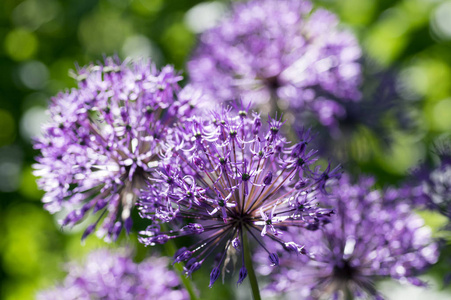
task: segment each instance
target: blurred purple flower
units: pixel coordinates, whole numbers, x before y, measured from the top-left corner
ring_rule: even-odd
[[[335,170],[330,170],[330,165],[323,173],[317,167],[312,171],[311,166],[316,160],[314,150],[308,150],[303,141],[290,147],[280,132],[283,124],[282,120],[269,118],[268,126],[263,126],[258,114],[250,116],[247,110],[241,110],[237,115],[228,110],[224,109],[220,112],[213,112],[211,117],[204,120],[194,117],[184,123],[181,129],[182,142],[172,146],[168,152],[166,160],[162,161],[159,175],[153,178],[154,183],[141,193],[141,197],[138,204],[141,216],[152,220],[152,224],[144,231],[140,232],[140,241],[146,245],[164,244],[171,239],[187,236],[196,235],[201,238],[191,245],[178,250],[174,257],[174,263],[186,260],[185,269],[188,275],[199,269],[208,257],[215,257],[210,278],[210,288],[218,278],[220,274],[237,255],[241,255],[241,263],[238,284],[248,275],[244,263],[244,251],[252,251],[244,248],[243,236],[252,237],[265,251],[266,261],[272,265],[279,265],[279,259],[276,253],[268,251],[265,245],[272,242],[282,245],[287,245],[282,233],[288,228],[293,227],[315,230],[328,220],[332,210],[318,208],[314,195],[321,193],[326,180],[341,175]]]
[[[61,222],[62,226],[78,224],[90,211],[94,213],[102,211],[99,218],[85,230],[83,238],[96,230],[100,236],[106,235],[107,239],[116,239],[124,224],[128,233],[132,225],[131,211],[139,194],[139,190],[145,186],[149,175],[155,166],[163,142],[171,137],[173,124],[177,121],[183,121],[193,108],[189,105],[193,94],[192,89],[181,91],[177,83],[183,78],[169,65],[158,71],[150,61],[122,62],[116,58],[106,58],[104,65],[91,65],[81,68],[74,76],[78,82],[78,88],[58,94],[50,103],[49,110],[51,121],[43,127],[43,137],[36,140],[34,147],[42,152],[34,166],[39,186],[45,193],[43,200],[46,209],[52,213],[65,209],[69,213]],[[100,230],[96,227],[103,217],[103,225]]]
[[[360,93],[358,89],[361,79],[361,67],[358,61],[361,56],[361,50],[356,39],[352,33],[339,27],[337,17],[332,13],[323,9],[312,10],[312,5],[309,1],[295,0],[256,0],[243,3],[234,4],[230,15],[217,27],[203,33],[200,37],[200,43],[187,67],[193,84],[199,86],[212,96],[212,101],[229,101],[241,98],[245,104],[252,103],[259,106],[268,104],[272,113],[277,107],[299,113],[307,109],[314,112],[319,121],[326,126],[331,125],[336,117],[342,116],[345,112],[341,103],[359,101]]]
[[[130,257],[130,253],[111,252],[110,250],[102,249],[90,253],[83,265],[72,263],[68,265],[68,274],[64,282],[51,289],[42,291],[37,294],[37,300],[51,300],[106,299],[110,300],[145,299],[166,299],[170,300],[181,299],[189,299],[187,292],[181,289],[181,284],[177,275],[172,271],[168,270],[168,261],[163,258],[148,258],[140,263],[134,263]]]
[[[390,147],[393,138],[392,134],[394,129],[403,130],[411,129],[414,125],[414,121],[410,116],[412,106],[400,97],[396,90],[396,73],[392,70],[387,71],[367,72],[362,85],[362,99],[358,102],[341,101],[337,99],[342,108],[342,114],[331,116],[330,122],[319,122],[315,114],[308,110],[301,112],[293,126],[298,130],[307,124],[312,127],[316,135],[313,146],[319,150],[322,155],[326,155],[346,164],[350,161],[366,160],[369,156],[374,154],[378,146]]]
[[[281,257],[281,265],[277,271],[264,267],[259,270],[264,275],[271,273],[272,281],[268,288],[277,293],[296,290],[296,298],[299,299],[301,292],[300,285],[304,286],[302,294],[305,299],[323,299],[382,298],[374,284],[377,279],[392,278],[418,285],[425,285],[416,276],[428,266],[436,262],[438,258],[437,244],[433,243],[429,229],[423,226],[423,220],[415,215],[407,204],[394,201],[393,196],[398,195],[394,189],[383,192],[372,190],[374,181],[368,178],[359,180],[357,184],[352,185],[348,176],[343,176],[336,185],[331,186],[331,196],[320,196],[319,201],[335,207],[336,213],[331,219],[331,224],[324,226],[322,230],[300,235],[298,239],[304,242],[306,256]],[[294,240],[297,235],[292,232]]]
[[[410,192],[410,196],[415,204],[438,212],[445,216],[451,221],[451,144],[447,141],[443,141],[435,146],[435,152],[439,159],[439,164],[434,168],[432,164],[424,163],[414,170],[410,182],[405,188]]]

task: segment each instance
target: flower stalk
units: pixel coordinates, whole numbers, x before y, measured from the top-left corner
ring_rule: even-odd
[[[243,241],[243,247],[245,264],[249,278],[250,283],[252,291],[252,295],[254,300],[259,300],[261,299],[259,290],[258,283],[253,266],[252,259],[250,253],[250,248],[246,231],[244,231],[243,236],[244,236]]]

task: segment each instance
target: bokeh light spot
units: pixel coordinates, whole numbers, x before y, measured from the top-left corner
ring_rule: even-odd
[[[85,17],[80,24],[78,33],[80,41],[84,46],[87,51],[93,54],[99,55],[108,54],[106,55],[116,54],[123,44],[127,37],[132,34],[132,26],[129,20],[122,18],[120,13],[115,11],[99,11]]]
[[[448,40],[451,39],[451,1],[448,1],[441,4],[436,8],[431,17],[430,21],[433,32],[440,38],[444,40]]]
[[[196,33],[200,33],[211,28],[215,26],[224,14],[226,10],[226,8],[224,4],[217,2],[211,2],[209,3],[201,3],[195,6],[188,11],[187,12],[184,19],[185,23],[192,31]]]
[[[434,107],[433,112],[433,116],[434,124],[437,129],[443,130],[447,130],[451,129],[451,98],[447,98],[437,103]]]
[[[25,27],[32,31],[38,29],[42,25],[50,21],[55,18],[60,11],[60,7],[59,3],[53,0],[27,0],[18,5],[13,11],[12,16],[13,21],[16,25]]]
[[[380,20],[371,30],[365,39],[364,43],[369,55],[383,65],[388,65],[396,59],[404,49],[407,43],[408,39],[407,33],[409,29],[410,20],[403,10],[397,8],[388,10],[383,14]]]
[[[152,15],[160,11],[161,8],[164,2],[164,0],[134,0],[131,5],[132,8],[136,13],[147,16]]]
[[[159,65],[162,61],[162,54],[158,47],[149,40],[146,36],[142,35],[134,35],[127,38],[122,48],[123,57],[140,58],[145,58],[150,57],[155,64]]]
[[[343,20],[348,22],[352,24],[367,24],[371,19],[374,13],[376,5],[376,0],[343,0],[340,9],[340,13],[343,18]]]
[[[8,55],[14,60],[19,61],[26,60],[34,55],[38,47],[38,41],[35,35],[31,32],[22,28],[18,28],[13,30],[8,33],[5,39],[4,44],[5,50]]]
[[[41,131],[41,126],[48,120],[48,116],[45,112],[45,109],[40,107],[34,106],[27,110],[23,115],[20,122],[20,130],[22,137],[26,140],[30,140],[31,138],[38,137],[42,134]]]
[[[19,72],[19,76],[23,84],[27,87],[31,89],[36,89],[34,90],[42,89],[45,85],[48,79],[49,73],[47,67],[42,63],[38,61],[30,61],[23,64],[20,68]]]
[[[383,153],[379,153],[378,158],[379,162],[384,169],[391,173],[396,174],[405,174],[408,169],[412,167],[416,164],[423,158],[425,153],[425,149],[424,145],[419,142],[416,137],[398,133],[399,134],[393,134],[394,138],[394,141],[389,150]]]
[[[186,53],[188,53],[192,46],[194,42],[194,36],[192,32],[182,23],[174,23],[164,32],[162,38],[162,42],[167,50],[171,56],[171,60],[180,65],[182,64],[186,56]]]
[[[404,98],[410,100],[416,100],[423,96],[427,93],[429,86],[429,81],[427,71],[423,67],[417,66],[409,66],[401,71],[397,85],[397,89]]]

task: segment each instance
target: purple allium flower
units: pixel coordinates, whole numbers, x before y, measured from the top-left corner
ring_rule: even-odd
[[[163,142],[171,138],[173,124],[177,121],[182,121],[191,111],[190,103],[192,90],[181,91],[177,83],[183,78],[169,65],[159,71],[149,61],[123,62],[116,58],[107,58],[104,65],[91,65],[81,68],[75,76],[78,82],[78,88],[59,94],[52,99],[48,111],[52,120],[43,128],[43,137],[35,141],[35,148],[42,152],[34,166],[40,188],[46,192],[43,198],[46,209],[52,213],[65,209],[69,212],[61,224],[71,226],[81,221],[90,211],[94,213],[99,212],[98,220],[86,229],[83,238],[97,229],[98,235],[106,235],[108,239],[116,239],[124,224],[128,233],[131,226],[131,211],[139,194],[139,190],[145,186],[150,173],[156,165],[156,161]],[[103,225],[100,230],[96,227],[103,218]]]
[[[448,140],[435,145],[435,152],[437,155],[440,163],[435,167],[431,166],[432,164],[424,163],[415,170],[413,172],[411,181],[405,188],[410,191],[413,202],[417,205],[425,207],[429,209],[437,211],[451,220],[451,145]]]
[[[322,230],[305,233],[299,237],[305,244],[304,252],[306,256],[281,257],[281,264],[277,272],[266,267],[260,270],[262,274],[267,275],[272,272],[272,282],[268,288],[277,292],[296,290],[296,300],[300,297],[300,286],[304,286],[303,297],[309,299],[330,299],[374,298],[378,299],[382,297],[375,288],[375,280],[383,278],[392,278],[418,285],[424,284],[415,277],[429,265],[435,263],[438,257],[437,246],[432,240],[430,230],[423,226],[423,220],[415,215],[406,203],[396,203],[392,197],[397,194],[393,189],[383,192],[371,189],[375,181],[369,178],[361,179],[353,186],[348,176],[342,176],[337,185],[332,185],[330,195],[322,196],[318,200],[335,207],[336,214],[331,218],[331,223],[324,226]],[[293,238],[298,235],[293,233]]]
[[[321,123],[327,126],[333,121],[333,117],[342,115],[344,110],[338,99],[343,102],[354,102],[360,99],[359,85],[361,74],[361,68],[358,61],[361,55],[361,50],[353,34],[339,27],[337,17],[329,11],[322,9],[312,10],[312,5],[309,1],[297,0],[255,0],[244,3],[238,3],[234,5],[230,14],[219,26],[203,33],[200,38],[200,43],[188,65],[189,74],[193,84],[201,87],[209,94],[213,95],[212,101],[228,101],[241,98],[246,104],[251,102],[260,106],[266,104],[274,111],[277,105],[282,109],[289,109],[299,113],[307,109],[314,111]]]
[[[314,195],[321,193],[327,180],[339,176],[338,167],[332,170],[328,167],[325,172],[320,172],[319,165],[312,170],[312,164],[316,161],[315,150],[309,150],[304,141],[290,147],[281,133],[282,120],[269,118],[267,129],[263,125],[259,115],[242,109],[237,115],[227,108],[219,112],[212,112],[212,116],[203,120],[193,117],[182,125],[181,132],[181,142],[169,148],[166,159],[160,163],[160,172],[153,179],[154,183],[141,193],[141,198],[138,204],[141,216],[152,220],[152,224],[144,231],[140,232],[140,242],[146,245],[164,244],[171,239],[193,235],[199,237],[198,241],[177,251],[174,257],[174,263],[186,261],[185,270],[188,275],[199,269],[209,257],[215,257],[210,278],[211,287],[222,272],[235,257],[241,255],[241,264],[238,283],[242,282],[248,273],[244,264],[244,250],[243,236],[247,236],[264,248],[267,264],[279,265],[278,255],[274,252],[270,252],[265,244],[272,243],[287,245],[282,233],[291,227],[315,230],[328,220],[332,210],[318,208]]]
[[[170,300],[177,299],[189,299],[187,292],[181,289],[181,285],[178,276],[172,271],[168,270],[168,261],[163,258],[150,257],[140,263],[134,263],[130,257],[130,253],[111,252],[110,250],[102,249],[90,253],[83,265],[72,263],[68,265],[68,274],[63,283],[52,289],[39,292],[37,296],[38,300],[50,300],[103,299],[115,300],[140,299],[166,299]]]

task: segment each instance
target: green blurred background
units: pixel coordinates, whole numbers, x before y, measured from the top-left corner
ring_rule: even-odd
[[[31,166],[36,152],[32,149],[31,138],[39,133],[40,124],[46,120],[45,111],[48,99],[62,90],[76,86],[74,80],[67,75],[77,62],[81,66],[93,61],[100,61],[104,55],[118,54],[121,58],[150,56],[158,66],[172,64],[181,71],[196,42],[197,34],[212,26],[233,1],[156,0],[0,0],[0,299],[33,299],[36,290],[50,286],[65,275],[61,269],[63,262],[81,257],[91,249],[105,245],[95,237],[89,237],[85,245],[80,245],[81,229],[61,230],[54,217],[44,211],[40,202],[43,193],[37,189]],[[381,184],[402,179],[410,168],[427,157],[434,140],[451,132],[451,0],[351,0],[331,1],[314,1],[316,5],[326,7],[339,15],[343,23],[355,31],[371,65],[381,69],[387,68],[396,69],[399,73],[396,83],[397,90],[409,107],[409,112],[415,122],[414,128],[407,131],[395,130],[391,133],[394,139],[391,148],[372,144],[366,155],[358,155],[357,169],[374,172]],[[205,287],[208,274],[202,274],[197,280],[207,292],[202,294],[203,298],[227,299],[231,297],[233,284],[215,287],[211,290]],[[444,254],[439,263],[430,272],[438,281],[438,286],[431,289],[441,289],[440,279],[446,271],[451,270],[449,256]],[[436,229],[444,221],[432,213],[423,213],[423,218]],[[365,141],[357,136],[354,143],[357,152],[369,147]],[[382,285],[395,296],[396,286],[389,282]],[[243,286],[237,295],[245,299],[250,296]],[[138,245],[138,259],[147,255],[145,249]],[[451,292],[443,291],[433,297],[451,297]],[[134,243],[134,237],[128,237],[123,241]]]

